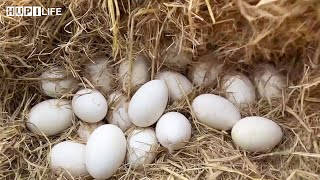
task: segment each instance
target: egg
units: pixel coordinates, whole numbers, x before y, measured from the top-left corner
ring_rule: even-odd
[[[275,69],[275,67],[269,64],[258,64],[253,74],[254,82],[260,97],[269,99],[272,98],[277,98],[282,97],[282,92],[286,86],[286,78]]]
[[[191,125],[187,118],[183,115],[181,113],[175,112],[169,112],[165,114],[159,119],[159,120],[156,125],[156,136],[162,146],[167,148],[171,151],[177,150],[183,148],[190,139],[191,137]]]
[[[186,77],[179,73],[171,71],[162,71],[157,75],[157,79],[162,80],[165,82],[168,88],[169,92],[169,98],[171,101],[175,101],[182,98],[187,94],[192,91],[192,84]]]
[[[164,60],[164,63],[170,66],[177,67],[185,67],[190,63],[192,62],[192,53],[187,51],[187,48],[191,48],[191,44],[183,44],[181,47],[180,44],[174,43],[173,42],[170,46],[163,50],[161,58],[162,56]]]
[[[62,99],[48,99],[50,100],[43,101],[31,108],[27,116],[27,124],[28,129],[35,133],[40,135],[45,134],[43,135],[50,136],[55,135],[63,131],[72,125],[72,122],[74,118],[70,101]]]
[[[62,174],[65,178],[70,179],[83,178],[88,176],[88,172],[85,163],[85,145],[77,143],[70,141],[65,141],[60,143],[59,143],[54,146],[53,147],[50,152],[50,166],[52,170],[55,174],[60,176]]]
[[[148,82],[138,89],[136,93],[133,96],[129,103],[128,112],[131,122],[135,125],[139,127],[147,127],[152,125],[158,120],[165,110],[168,100],[168,89],[164,81],[160,80],[153,80]]]
[[[115,91],[108,97],[109,107],[110,110],[107,117],[107,121],[109,124],[113,124],[117,126],[124,132],[126,132],[132,125],[132,123],[129,117],[128,110],[129,103],[125,95],[118,91]]]
[[[86,122],[91,123],[95,123],[101,121],[106,115],[108,111],[108,104],[106,99],[105,98],[99,91],[90,89],[80,89],[73,98],[72,101],[72,107],[74,112],[78,118]]]
[[[253,85],[249,79],[244,75],[240,73],[235,73],[233,74],[225,75],[222,80],[222,88],[226,93],[226,98],[238,107],[242,108],[243,107],[247,107],[251,104],[255,102],[256,97],[255,93],[255,89]]]
[[[43,72],[40,77],[41,79],[41,88],[44,93],[48,96],[53,97],[55,98],[60,97],[66,94],[71,93],[77,88],[78,82],[67,70],[61,67],[53,67]]]
[[[192,108],[195,115],[198,121],[210,127],[220,130],[230,130],[237,121],[241,119],[241,116],[239,111],[236,106],[226,99],[222,97],[212,94],[203,94],[198,96],[193,100],[192,104]]]
[[[118,71],[119,80],[122,84],[125,91],[127,90],[129,86],[133,87],[133,89],[140,87],[142,85],[147,82],[150,78],[149,70],[150,66],[148,59],[145,55],[141,54],[138,54],[135,61],[134,59],[131,64],[131,72],[130,69],[130,62],[127,60],[123,61],[120,65]]]
[[[193,65],[189,71],[189,78],[193,83],[194,85],[199,86],[215,85],[216,84],[220,74],[223,72],[223,63],[218,63],[220,62],[215,61],[214,56],[211,54],[207,55],[206,55],[199,58],[199,62],[197,64]]]
[[[127,102],[123,102],[119,104],[112,110],[112,112],[110,116],[108,116],[107,120],[109,124],[113,124],[117,126],[124,132],[125,132],[132,126],[132,122],[131,121],[128,113],[128,109],[129,103]]]
[[[81,142],[86,143],[92,132],[97,128],[105,124],[101,121],[97,123],[81,123],[77,131],[79,137]]]
[[[157,154],[157,149],[159,145],[158,140],[157,140],[155,131],[151,128],[139,128],[141,129],[136,129],[131,132],[128,137],[128,150],[126,158],[127,162],[130,164],[132,168],[139,168],[143,167],[143,165],[152,163],[155,159]]]
[[[123,163],[126,153],[126,141],[125,136],[121,130],[121,129],[114,125],[107,124],[99,127],[93,131],[87,142],[85,150],[85,161],[87,169],[89,173],[93,178],[98,179],[107,179],[111,177]]]
[[[85,66],[85,70],[88,78],[93,84],[97,89],[105,94],[108,94],[112,88],[112,83],[113,81],[111,69],[109,63],[109,58],[107,57],[97,57],[92,60],[94,61],[93,63],[91,62]]]
[[[117,105],[117,104],[126,100],[126,96],[122,93],[120,91],[116,91],[112,93],[108,96],[108,102],[110,106]]]
[[[252,152],[261,152],[269,150],[279,144],[282,138],[283,134],[281,129],[278,124],[273,121],[266,118],[256,116],[247,117],[242,119],[236,123],[233,127],[231,132],[232,138],[235,144],[245,150]]]

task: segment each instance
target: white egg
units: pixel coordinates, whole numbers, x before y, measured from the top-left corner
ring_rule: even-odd
[[[208,71],[208,63],[200,63],[193,66],[189,73],[189,77],[193,83],[197,86],[208,84],[211,80],[209,80],[210,77]],[[214,80],[216,79],[212,79]]]
[[[120,91],[116,91],[112,93],[108,96],[108,102],[110,106],[113,106],[113,104],[117,105],[118,104],[121,102],[124,102],[126,100],[126,96],[122,93]]]
[[[269,99],[272,98],[277,98],[282,97],[282,92],[286,86],[286,78],[275,69],[275,67],[268,64],[261,64],[257,66],[256,70],[253,75],[254,79],[255,86],[256,86],[260,97],[264,97]]]
[[[69,141],[65,141],[55,145],[51,150],[50,155],[50,166],[53,171],[56,175],[61,175],[63,172],[63,176],[67,178],[68,179],[72,179],[83,178],[89,175],[85,164],[85,145]]]
[[[226,96],[229,101],[230,101],[238,107],[247,107],[251,104],[255,102],[256,97],[255,93],[255,89],[253,85],[249,79],[244,75],[240,73],[234,73],[236,74],[232,74],[224,76],[222,82],[222,89],[226,92]]]
[[[107,179],[111,177],[117,170],[122,164],[125,158],[126,152],[126,141],[125,136],[121,130],[121,129],[114,125],[107,124],[99,127],[95,130],[93,132],[89,138],[87,142],[85,153],[85,160],[87,169],[89,173],[93,178],[100,179]]]
[[[43,75],[40,76],[41,80],[41,88],[44,93],[48,96],[53,97],[61,97],[61,96],[66,94],[71,93],[76,89],[78,82],[72,75],[72,74],[67,72],[67,70],[61,67],[53,67],[55,68],[51,68],[41,74]]]
[[[193,83],[197,86],[201,86],[214,85],[216,84],[219,76],[222,72],[222,64],[214,63],[210,61],[206,62],[201,62],[197,64],[195,64],[189,72],[189,77]]]
[[[159,119],[159,120],[156,125],[156,134],[157,138],[162,146],[167,148],[171,151],[176,150],[183,148],[190,139],[191,137],[191,125],[187,118],[183,115],[177,112],[169,112],[165,114]]]
[[[105,124],[101,121],[97,123],[81,123],[77,131],[79,137],[81,142],[86,143],[92,132],[97,128]]]
[[[117,126],[124,132],[128,130],[132,125],[132,123],[130,120],[128,112],[128,108],[129,104],[126,100],[127,99],[125,95],[118,91],[115,91],[108,97],[109,107],[110,110],[107,117],[107,120],[109,124],[113,124]]]
[[[107,119],[108,123],[111,124],[118,126],[123,132],[127,131],[131,126],[132,128],[132,123],[129,117],[128,110],[129,103],[127,102],[123,102],[115,106],[110,115]]]
[[[109,66],[109,58],[105,57],[98,57],[93,59],[94,63],[90,63],[86,65],[85,70],[86,68],[86,73],[88,74],[88,78],[93,84],[97,89],[106,94],[110,93],[109,92],[112,88],[112,80],[113,82],[112,76],[111,69]]]
[[[128,143],[127,162],[134,168],[139,168],[143,167],[143,165],[152,163],[155,159],[157,154],[157,149],[159,145],[157,140],[155,131],[151,128],[145,128],[141,129],[136,129],[131,132],[128,137]]]
[[[140,55],[137,55],[136,60],[133,60],[131,66],[131,74],[129,68],[130,68],[129,63],[131,63],[127,60],[123,61],[120,65],[118,71],[119,79],[123,86],[124,90],[126,90],[130,85],[134,89],[141,86],[142,85],[147,82],[150,78],[149,70],[150,66],[146,56],[142,54],[138,54]]]
[[[241,119],[241,116],[239,111],[231,102],[224,98],[216,95],[210,94],[204,94],[197,96],[192,103],[192,108],[198,121],[213,128],[220,130],[230,130],[237,121]]]
[[[157,79],[159,79],[165,81],[169,91],[169,97],[171,101],[174,101],[182,98],[187,94],[192,91],[192,84],[186,77],[179,73],[170,71],[162,71],[157,75]]]
[[[242,119],[235,124],[231,131],[232,138],[236,145],[248,151],[253,152],[262,152],[271,149],[277,145],[281,141],[283,134],[281,129],[279,125],[273,121],[262,117],[253,116],[251,117],[247,117]]]
[[[191,48],[191,45],[185,45],[180,47],[175,43],[174,43],[169,46],[169,47],[165,49],[161,57],[165,58],[164,59],[164,63],[169,65],[171,66],[184,67],[188,65],[188,64],[192,62],[192,53],[188,52],[185,47],[187,47],[186,46]]]
[[[50,100],[43,101],[32,107],[28,115],[27,122],[27,127],[34,133],[41,135],[43,134],[47,136],[55,135],[63,131],[72,125],[72,121],[74,118],[70,101],[62,99],[48,99]]]
[[[74,112],[78,118],[86,122],[91,123],[95,123],[101,121],[106,115],[108,111],[108,104],[106,99],[105,98],[99,91],[90,89],[83,89],[79,91],[78,91],[72,100],[72,107]]]
[[[135,125],[141,127],[147,127],[152,125],[158,120],[165,110],[168,100],[168,89],[164,81],[160,80],[153,80],[148,82],[138,89],[138,90],[133,96],[129,104],[128,112],[131,122]]]

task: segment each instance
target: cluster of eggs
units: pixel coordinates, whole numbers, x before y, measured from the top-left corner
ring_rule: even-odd
[[[61,68],[54,68],[42,73],[41,88],[45,94],[56,99],[45,100],[32,107],[28,115],[27,126],[34,133],[47,136],[57,135],[72,125],[75,119],[74,115],[83,122],[77,132],[81,142],[67,141],[59,143],[53,147],[50,153],[50,166],[57,175],[62,173],[66,177],[81,177],[89,175],[97,179],[105,179],[110,178],[125,160],[132,168],[139,168],[156,160],[157,148],[161,145],[171,151],[177,150],[186,146],[192,135],[192,127],[187,117],[179,112],[165,112],[168,103],[185,98],[193,90],[194,86],[205,86],[215,83],[222,70],[220,66],[211,66],[206,61],[193,67],[189,74],[189,79],[182,74],[171,71],[160,71],[157,75],[155,80],[150,80],[148,59],[143,55],[138,55],[136,60],[131,63],[127,60],[121,63],[118,70],[119,80],[123,85],[124,89],[129,86],[136,87],[136,91],[129,101],[124,94],[118,91],[112,93],[110,69],[106,58],[95,58],[95,64],[90,64],[86,66],[87,77],[97,89],[84,88],[75,93],[71,101],[60,97],[66,94],[72,94],[78,84],[77,80],[66,73],[67,71]],[[274,147],[282,140],[282,130],[274,121],[261,117],[252,116],[241,119],[239,108],[246,107],[256,101],[255,86],[260,97],[275,97],[280,96],[284,85],[283,77],[271,66],[262,66],[255,76],[254,81],[255,87],[248,78],[239,72],[222,76],[222,87],[227,93],[226,98],[212,94],[201,94],[192,101],[190,111],[199,122],[213,128],[220,130],[231,130],[231,135],[235,144],[245,150],[253,152],[265,151]],[[178,62],[179,54],[171,58]],[[130,129],[127,138],[124,133]],[[109,124],[103,124],[105,118]],[[109,94],[107,99],[104,94]],[[151,126],[155,125],[155,129]]]

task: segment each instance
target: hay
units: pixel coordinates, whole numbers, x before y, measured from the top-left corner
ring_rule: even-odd
[[[38,77],[44,69],[57,65],[64,66],[76,77],[83,80],[83,64],[89,62],[92,57],[103,55],[112,55],[112,62],[116,68],[118,62],[125,58],[133,60],[139,52],[144,51],[150,56],[152,67],[151,72],[152,78],[160,68],[171,68],[162,61],[161,52],[168,46],[168,42],[174,42],[183,48],[187,42],[193,45],[187,51],[192,52],[195,59],[209,52],[214,53],[217,60],[232,68],[237,69],[249,75],[256,62],[273,62],[290,81],[290,85],[282,100],[270,104],[264,100],[260,100],[248,110],[243,110],[242,115],[258,115],[267,117],[279,123],[284,131],[284,138],[280,145],[265,154],[248,154],[235,147],[228,133],[216,131],[198,123],[194,117],[190,115],[190,103],[197,94],[205,92],[223,93],[213,87],[197,89],[187,97],[187,101],[182,101],[168,107],[168,110],[176,110],[187,115],[193,123],[193,137],[185,148],[172,154],[161,148],[155,163],[147,166],[143,171],[135,171],[125,164],[114,174],[114,179],[138,179],[147,177],[149,179],[299,179],[320,179],[320,78],[320,55],[320,4],[318,0],[224,0],[154,1],[100,0],[32,1],[1,2],[0,31],[0,102],[4,111],[0,124],[0,179],[56,179],[48,167],[47,155],[52,145],[67,139],[76,140],[76,133],[79,123],[75,122],[73,126],[59,136],[44,138],[31,133],[25,128],[26,114],[29,108],[46,97],[41,94],[38,84]],[[40,5],[44,7],[64,7],[63,16],[33,17],[7,17],[3,15],[7,5]]]

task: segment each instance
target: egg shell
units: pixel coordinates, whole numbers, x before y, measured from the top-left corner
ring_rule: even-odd
[[[72,125],[72,121],[74,118],[70,101],[62,99],[48,99],[50,100],[43,101],[32,107],[28,115],[27,120],[27,125],[28,129],[37,134],[42,135],[42,133],[47,136],[55,135],[63,131]]]
[[[139,127],[147,127],[152,125],[158,120],[165,110],[168,100],[168,89],[164,81],[160,80],[153,80],[148,82],[138,89],[138,90],[133,96],[130,102],[128,111],[131,122],[135,125]]]
[[[93,131],[87,142],[85,152],[85,161],[87,169],[89,173],[93,178],[100,179],[107,179],[111,177],[117,170],[122,164],[125,158],[126,152],[126,141],[125,136],[121,130],[121,129],[114,125],[108,124],[99,127]]]
[[[281,74],[278,71],[275,67],[269,64],[261,64],[257,65],[256,69],[253,74],[254,80],[255,85],[257,88],[258,93],[261,98],[266,98],[268,99],[273,98],[277,98],[282,97],[282,91],[285,89],[286,85],[286,78]]]
[[[70,141],[65,141],[55,145],[51,150],[50,155],[50,166],[53,171],[56,175],[61,175],[61,174],[68,179],[84,178],[84,177],[88,176],[88,172],[85,163],[85,145],[77,143]]]
[[[92,132],[97,128],[105,124],[101,121],[97,123],[84,123],[86,122],[81,123],[77,131],[79,137],[81,142],[86,143]]]
[[[252,152],[262,152],[271,149],[277,145],[281,141],[283,134],[281,129],[278,124],[271,120],[261,117],[253,116],[251,117],[247,117],[242,119],[236,123],[233,127],[231,132],[232,138],[235,144],[245,150]]]
[[[132,122],[131,121],[128,113],[128,109],[129,103],[127,102],[123,102],[119,104],[112,110],[112,112],[110,116],[108,116],[107,120],[109,124],[113,124],[117,126],[124,132],[125,132],[132,126]]]
[[[203,94],[198,96],[197,96],[192,103],[192,107],[193,111],[199,122],[200,122],[213,128],[220,130],[230,130],[237,121],[241,119],[241,116],[239,111],[236,106],[226,99],[220,96],[215,95],[211,94]]]
[[[131,66],[131,74],[130,71],[130,62],[127,60],[123,61],[120,65],[118,70],[118,74],[120,82],[123,86],[124,90],[126,90],[130,86],[134,88],[132,89],[139,87],[148,81],[150,78],[149,70],[150,66],[146,56],[142,54],[138,54],[140,55],[137,55],[136,60],[133,60]]]
[[[78,118],[86,122],[91,123],[95,123],[101,121],[106,115],[108,111],[108,104],[106,99],[105,98],[99,91],[90,89],[83,89],[79,91],[78,91],[72,100],[72,107],[74,112]]]
[[[55,98],[60,97],[68,93],[71,93],[76,89],[78,82],[67,70],[61,67],[53,67],[43,72],[40,77],[41,79],[41,88],[44,93],[48,96],[53,97]]]
[[[202,86],[215,85],[217,82],[219,76],[222,72],[222,65],[220,64],[208,62],[201,62],[199,63],[194,65],[190,71],[189,73],[189,77],[193,84],[197,86]]]
[[[169,91],[169,98],[171,101],[175,101],[184,97],[184,95],[185,95],[192,91],[192,84],[186,77],[179,73],[171,71],[162,71],[157,75],[157,79],[159,79],[165,81]]]
[[[85,70],[87,74],[88,78],[93,84],[95,87],[96,88],[105,94],[108,94],[112,89],[112,83],[113,81],[111,69],[109,66],[109,58],[107,57],[97,57],[93,59],[94,63],[90,62],[90,63],[86,65]]]
[[[157,138],[162,146],[167,148],[171,151],[177,150],[183,148],[190,139],[191,137],[191,125],[187,118],[183,115],[177,112],[169,112],[165,114],[159,119],[159,120],[156,125],[156,134]]]
[[[208,72],[207,68],[207,64],[205,63],[200,63],[196,65],[195,65],[191,71],[191,73],[189,73],[189,76],[192,82],[197,86],[198,86],[202,85],[207,84],[209,83],[209,79],[207,77],[206,79],[207,70]]]
[[[109,107],[110,110],[107,117],[107,121],[109,124],[113,124],[117,126],[124,132],[126,132],[132,125],[132,123],[129,117],[128,110],[129,102],[125,100],[127,99],[125,95],[122,93],[118,91],[115,91],[108,97]]]
[[[108,101],[110,108],[115,106],[119,104],[120,103],[124,102],[126,100],[126,96],[122,93],[120,91],[116,91],[112,93],[108,96]]]
[[[184,44],[184,45],[180,47],[179,44],[173,43],[170,46],[165,49],[162,56],[160,56],[164,58],[164,63],[170,65],[170,66],[183,67],[187,66],[188,64],[192,62],[192,53],[188,52],[186,48],[185,47],[191,48],[191,45],[187,44]]]
[[[157,140],[155,131],[151,128],[140,128],[134,130],[129,134],[128,139],[128,150],[126,158],[128,163],[134,168],[141,168],[144,166],[143,165],[152,163],[155,159],[157,154],[157,149],[159,146],[158,140]]]
[[[242,108],[243,107],[247,107],[251,104],[255,102],[256,97],[255,93],[255,89],[249,78],[244,75],[240,73],[236,73],[234,74],[230,74],[223,77],[222,84],[222,88],[226,93],[226,98],[238,107]]]

